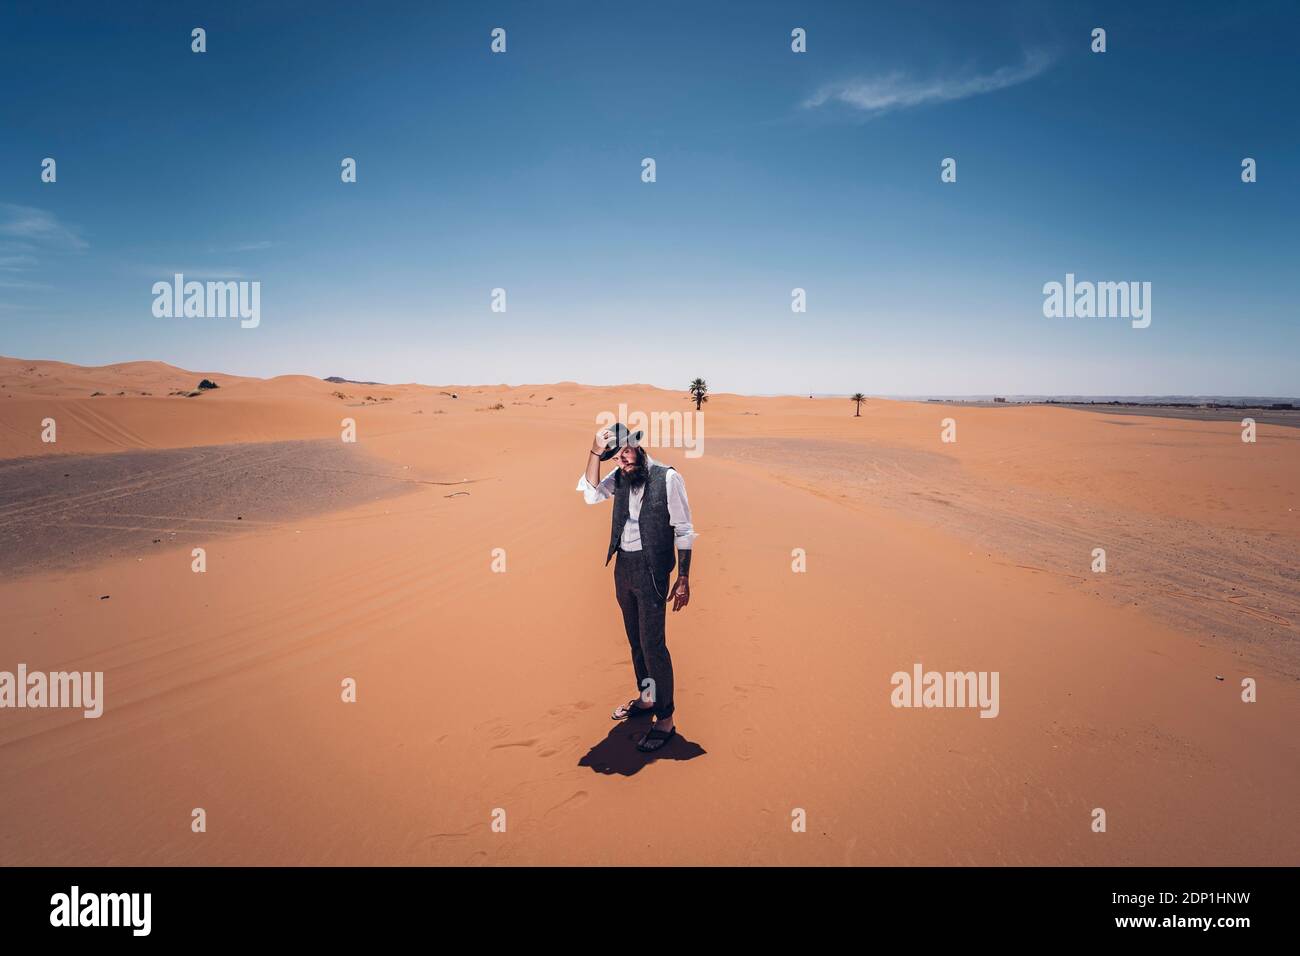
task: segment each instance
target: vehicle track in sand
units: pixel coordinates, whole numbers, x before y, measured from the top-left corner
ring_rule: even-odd
[[[201,544],[207,538],[263,527],[410,491],[413,484],[434,483],[424,477],[392,473],[392,467],[349,445],[331,439],[146,450],[98,455],[0,460],[0,573],[17,574],[79,566],[125,554],[139,554],[162,545]]]
[[[1201,638],[1231,641],[1290,676],[1300,676],[1300,550],[1292,534],[1201,523],[1181,517],[1129,510],[1112,503],[1076,499],[1023,485],[998,485],[945,455],[912,449],[817,439],[769,439],[711,438],[709,452],[722,458],[757,463],[787,483],[850,507],[885,507],[954,533],[987,554],[1000,556],[1014,566],[1055,576],[1070,587],[1085,588],[1110,601],[1136,607]],[[1091,572],[1092,550],[1106,549],[1107,573]]]

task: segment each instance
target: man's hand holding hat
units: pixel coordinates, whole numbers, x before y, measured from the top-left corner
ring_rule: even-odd
[[[601,461],[609,460],[617,454],[620,448],[627,446],[635,447],[639,445],[644,435],[643,431],[630,432],[626,425],[620,422],[615,424],[610,428],[604,428],[597,432],[593,442],[592,453],[598,455]]]

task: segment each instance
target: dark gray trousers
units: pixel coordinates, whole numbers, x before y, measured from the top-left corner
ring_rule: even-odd
[[[616,593],[630,646],[639,696],[644,690],[643,681],[647,678],[653,679],[654,711],[656,718],[670,717],[674,711],[672,662],[665,640],[665,600],[660,597],[648,565],[645,552],[625,552],[620,550],[617,555],[614,576]]]

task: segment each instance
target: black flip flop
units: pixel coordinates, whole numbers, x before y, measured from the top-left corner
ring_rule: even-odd
[[[645,753],[656,752],[664,747],[677,733],[675,727],[666,733],[655,728],[649,730],[636,745],[638,750]],[[645,746],[652,741],[657,741],[656,746]]]
[[[644,708],[636,706],[641,698],[635,698],[624,705],[625,712],[622,718],[611,713],[611,719],[617,721],[621,721],[629,719],[634,716],[653,714],[653,707]]]

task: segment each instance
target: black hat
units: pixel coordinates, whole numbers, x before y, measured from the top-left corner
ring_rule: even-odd
[[[607,444],[606,449],[600,456],[600,461],[605,461],[615,456],[621,447],[628,446],[635,447],[639,445],[644,435],[643,431],[630,432],[625,424],[620,422],[614,424],[610,429],[612,436]]]

